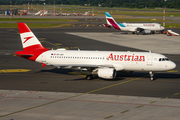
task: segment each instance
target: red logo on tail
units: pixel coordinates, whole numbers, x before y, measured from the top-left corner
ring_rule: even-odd
[[[26,39],[23,43],[27,42],[29,39],[33,38],[33,36],[29,37],[25,37],[24,39]]]

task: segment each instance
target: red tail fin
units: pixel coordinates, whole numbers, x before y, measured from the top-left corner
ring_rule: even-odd
[[[23,47],[23,49],[26,51],[28,51],[37,50],[35,51],[40,50],[48,50],[42,46],[42,45],[33,33],[25,23],[18,23],[19,30],[22,43]]]
[[[43,53],[44,52],[48,50],[49,49],[44,48],[36,37],[25,23],[18,23],[19,30],[22,43],[24,51],[18,51],[15,53],[17,56],[25,58],[31,60],[36,61],[37,57]]]

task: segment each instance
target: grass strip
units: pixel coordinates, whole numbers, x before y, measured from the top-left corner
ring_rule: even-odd
[[[180,24],[178,23],[166,23],[165,26],[165,28],[180,28]],[[161,24],[162,26],[164,25],[162,24]]]
[[[19,22],[17,21],[22,22],[33,22],[31,21],[36,22],[78,22],[78,20],[72,19],[58,19],[54,18],[56,19],[42,18],[10,18],[12,19],[8,18],[0,18],[0,21],[15,21]]]
[[[27,23],[27,25],[31,28],[53,28],[66,27],[74,25],[72,24],[64,24],[54,23],[50,24],[42,23]],[[18,28],[18,25],[15,23],[0,23],[0,28]]]
[[[155,19],[151,18],[153,19],[147,18],[148,19],[144,18],[132,18],[128,19],[114,19],[118,22],[163,22],[163,20],[161,19]],[[172,22],[176,22],[173,20],[167,20],[165,21]]]

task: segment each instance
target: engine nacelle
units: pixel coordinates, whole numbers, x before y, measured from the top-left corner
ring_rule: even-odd
[[[147,29],[143,30],[143,33],[146,34],[150,34],[151,32],[151,30]]]
[[[104,28],[105,27],[111,28],[111,26],[107,24],[103,24]]]
[[[114,79],[116,76],[116,70],[113,68],[103,68],[105,69],[102,68],[100,69],[99,69],[97,73],[98,75],[98,77],[106,79]]]

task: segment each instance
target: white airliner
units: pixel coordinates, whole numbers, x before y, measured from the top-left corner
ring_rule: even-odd
[[[61,67],[76,68],[89,71],[90,74],[85,77],[88,79],[92,79],[95,72],[100,78],[109,79],[114,79],[116,76],[116,72],[119,71],[146,71],[150,72],[151,80],[154,80],[153,76],[153,72],[156,71],[165,71],[173,69],[176,67],[176,64],[168,59],[167,57],[161,54],[148,52],[134,52],[112,51],[97,51],[75,50],[67,50],[63,49],[51,50],[47,49],[44,47],[42,45],[25,23],[18,23],[19,30],[23,48],[25,50],[21,51],[17,51],[15,54],[20,57],[26,58],[26,59],[41,63],[43,67],[47,65],[53,65],[51,66]]]
[[[124,31],[128,31],[133,32],[137,34],[140,33],[149,34],[153,32],[160,31],[164,30],[165,28],[158,23],[117,23],[111,16],[108,12],[105,12],[105,13],[107,24],[103,24],[104,26],[109,28],[113,27],[118,30]]]

